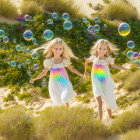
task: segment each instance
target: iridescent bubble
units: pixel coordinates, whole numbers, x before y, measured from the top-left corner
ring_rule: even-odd
[[[36,52],[34,52],[30,55],[34,58],[32,59],[37,59],[38,57],[38,53]]]
[[[43,78],[43,82],[47,81],[46,80],[46,78]]]
[[[107,28],[107,26],[108,25],[104,24],[104,27]]]
[[[91,24],[89,23],[91,22],[87,21],[84,23],[88,26]]]
[[[73,29],[72,28],[72,22],[68,20],[63,23],[63,27],[67,30]]]
[[[96,24],[98,22],[101,20],[97,17],[94,18]]]
[[[31,51],[28,47],[26,50],[26,53],[29,53]]]
[[[121,23],[118,28],[118,31],[121,36],[127,36],[130,32],[131,29],[130,28],[129,24],[124,22],[125,23]]]
[[[84,18],[82,19],[84,23],[85,22],[87,21],[87,18]]]
[[[128,41],[127,43],[127,47],[130,48],[130,49],[135,47],[135,43],[132,41]]]
[[[36,38],[33,38],[32,41],[34,45],[39,45],[35,42],[37,42]]]
[[[27,59],[26,62],[29,63],[32,61],[29,59]]]
[[[30,21],[31,20],[31,16],[29,15],[25,15],[24,17],[25,21]]]
[[[140,68],[140,60],[134,60],[134,65],[138,68]]]
[[[16,65],[16,61],[11,61],[11,63],[10,63],[12,67],[15,67]]]
[[[53,18],[57,18],[57,13],[55,11],[52,15]]]
[[[54,33],[50,30],[45,30],[43,34],[43,35],[46,40],[50,40],[54,37]]]
[[[39,68],[39,65],[38,64],[34,64],[34,66],[33,66],[35,70]]]
[[[44,83],[43,81],[41,84],[42,87],[45,87],[46,85],[45,81]]]
[[[22,67],[20,63],[18,66],[19,69]]]
[[[5,32],[2,30],[0,30],[0,38],[3,38],[5,36]]]
[[[134,52],[130,50],[127,52],[127,56],[129,59],[133,59],[133,54]]]
[[[68,20],[69,18],[69,14],[67,13],[63,13],[62,17],[64,20]]]
[[[49,24],[53,24],[53,20],[52,19],[48,19],[47,22]]]
[[[94,30],[94,26],[90,25],[87,30],[88,30],[89,33],[91,31]]]
[[[136,59],[139,57],[139,53],[135,52],[133,54],[133,58]]]
[[[9,39],[6,35],[3,39],[3,42],[8,43],[9,41]]]
[[[24,39],[28,41],[32,40],[33,36],[33,35],[32,31],[28,30],[26,31],[25,31],[23,35]]]
[[[42,26],[44,26],[44,23],[42,23]]]
[[[95,26],[94,24],[94,29],[96,32],[100,31],[100,25],[96,24]]]
[[[17,45],[16,48],[17,51],[21,51],[22,49],[23,48],[19,45]]]

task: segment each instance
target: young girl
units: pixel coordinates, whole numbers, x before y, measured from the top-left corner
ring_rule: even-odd
[[[68,76],[67,71],[66,73],[65,67],[66,67],[76,74],[77,74],[82,77],[84,77],[84,75],[82,74],[77,70],[71,66],[70,59],[72,58],[76,58],[76,57],[71,50],[63,40],[59,38],[56,38],[52,40],[47,44],[35,50],[36,51],[39,49],[45,49],[44,51],[44,55],[45,53],[47,59],[44,61],[44,65],[45,69],[35,78],[31,80],[30,79],[30,83],[34,83],[34,81],[39,79],[45,76],[48,70],[50,70],[49,87],[49,93],[52,100],[55,105],[62,105],[62,103],[66,103],[67,107],[69,104],[70,100],[72,97],[77,95],[73,90],[73,88]]]
[[[87,68],[87,64],[90,62],[93,62],[91,77],[92,79],[92,84],[94,95],[98,104],[98,113],[101,120],[102,120],[102,99],[104,100],[107,107],[107,110],[109,118],[112,118],[111,109],[117,109],[117,106],[116,101],[114,95],[114,83],[111,77],[109,69],[109,65],[114,68],[122,70],[128,70],[128,69],[118,65],[114,64],[114,59],[108,56],[110,52],[116,53],[118,50],[118,48],[114,45],[108,41],[103,39],[99,39],[91,49],[91,54],[90,58],[85,58],[85,76],[88,76]]]

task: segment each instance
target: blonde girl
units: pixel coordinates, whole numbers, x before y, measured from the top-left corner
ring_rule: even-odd
[[[114,64],[114,59],[109,56],[109,53],[113,53],[115,54],[117,53],[119,49],[114,45],[107,40],[103,39],[99,39],[91,49],[91,53],[90,51],[91,56],[89,58],[85,58],[85,71],[84,75],[87,76],[88,76],[87,67],[87,65],[90,61],[91,62],[93,63],[91,75],[92,80],[92,84],[94,95],[98,104],[98,113],[101,120],[102,120],[102,101],[103,99],[106,105],[109,118],[112,118],[111,109],[117,109],[117,106],[116,101],[114,95],[114,83],[111,77],[109,69],[109,65],[114,68],[121,70],[128,70],[128,69],[118,65]]]
[[[30,79],[30,83],[33,83],[34,81],[39,79],[45,76],[48,71],[49,70],[50,70],[49,85],[49,93],[52,100],[55,105],[62,105],[64,102],[68,107],[71,98],[77,95],[73,90],[73,88],[68,76],[67,72],[65,68],[66,67],[76,74],[82,77],[84,77],[84,75],[82,74],[77,70],[71,66],[70,60],[71,58],[75,58],[76,60],[76,57],[71,50],[63,40],[59,38],[56,38],[52,40],[51,41],[40,48],[34,50],[36,51],[39,49],[44,49],[44,55],[46,55],[46,59],[44,62],[44,70],[35,78],[31,80]]]

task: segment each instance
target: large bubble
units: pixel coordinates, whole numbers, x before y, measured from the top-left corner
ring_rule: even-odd
[[[16,61],[11,61],[11,63],[10,63],[12,67],[15,67],[16,65]]]
[[[3,42],[8,43],[9,41],[9,39],[6,35],[3,39]]]
[[[68,20],[63,23],[63,27],[67,30],[73,29],[72,28],[72,22]]]
[[[124,22],[125,23],[121,23],[118,28],[118,31],[121,36],[127,36],[130,32],[131,29],[130,28],[129,24]]]
[[[53,24],[53,20],[52,19],[48,19],[47,22],[49,24]]]
[[[128,41],[127,43],[127,47],[130,48],[130,49],[135,47],[135,43],[132,41]]]
[[[33,35],[32,31],[28,30],[24,32],[23,36],[25,40],[29,41],[33,39]]]
[[[17,45],[16,48],[17,51],[21,51],[22,49],[23,48],[19,45]]]
[[[130,50],[127,52],[127,56],[129,59],[133,59],[133,56],[134,52]]]
[[[39,68],[39,65],[38,64],[34,64],[34,66],[33,66],[35,70]]]
[[[135,52],[133,54],[133,58],[136,59],[138,59],[139,55],[139,53]]]
[[[53,18],[57,18],[57,13],[55,11],[52,15]]]
[[[34,52],[30,55],[34,58],[32,59],[37,59],[38,57],[38,53],[36,52]]]
[[[94,24],[94,29],[96,32],[100,31],[100,25],[96,24],[95,26]]]
[[[45,30],[43,34],[43,35],[46,40],[50,40],[54,37],[54,33],[50,30]]]
[[[134,65],[138,68],[140,68],[140,60],[134,60]]]
[[[62,17],[64,20],[68,20],[69,18],[69,14],[67,13],[63,13]]]
[[[31,20],[31,16],[29,15],[25,15],[24,17],[25,21],[30,21]]]
[[[3,38],[5,36],[5,32],[2,30],[0,30],[0,38]]]

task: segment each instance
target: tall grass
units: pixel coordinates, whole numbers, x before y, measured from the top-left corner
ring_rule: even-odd
[[[17,106],[17,107],[10,108],[6,110],[0,112],[0,136],[1,136],[7,139],[8,140],[25,140],[29,139],[29,137],[32,131],[32,120],[30,118],[26,113],[25,109],[22,107],[21,106]]]
[[[126,89],[126,90],[130,92],[140,90],[140,72],[138,69],[135,73],[128,77],[130,78],[127,79],[128,83],[125,87]]]
[[[36,6],[43,8],[45,10],[52,12],[61,12],[59,13],[67,12],[73,17],[77,18],[81,17],[80,18],[83,16],[79,13],[80,6],[79,8],[76,4],[75,6],[74,0],[54,0],[56,1],[52,0],[34,0],[34,6],[36,9]],[[24,9],[20,11],[22,11],[22,13],[26,10],[24,10],[26,7],[27,11],[31,11],[35,9],[28,8],[31,6],[27,6],[27,4],[32,6],[33,7],[30,1],[31,0],[23,0],[23,5],[22,3],[21,9]]]
[[[84,108],[80,107],[70,108],[71,109],[64,107],[56,107],[54,108],[48,108],[40,114],[40,117],[36,118],[36,122],[35,120],[36,126],[36,132],[38,135],[38,139],[45,140],[47,139],[52,140],[61,140],[86,140],[97,139],[100,137],[104,137],[109,135],[110,133],[105,125],[104,125],[98,120],[94,120],[92,117],[91,113],[91,109]]]
[[[126,132],[130,130],[137,129],[139,126],[140,128],[140,113],[138,108],[136,108],[132,111],[127,111],[123,113],[114,120],[111,125],[110,129],[111,129],[113,133],[122,133]]]
[[[10,1],[12,0],[0,0],[0,16],[1,16],[12,19],[12,18],[16,18],[18,15],[17,7]]]
[[[106,6],[105,6],[101,12],[101,16],[105,18],[107,18],[111,20],[122,20],[120,21],[125,20],[134,19],[138,19],[138,13],[135,7],[134,7],[129,3],[124,0],[119,0],[117,1],[111,2]]]
[[[140,140],[140,127],[139,129],[130,131],[125,134],[120,140]]]

